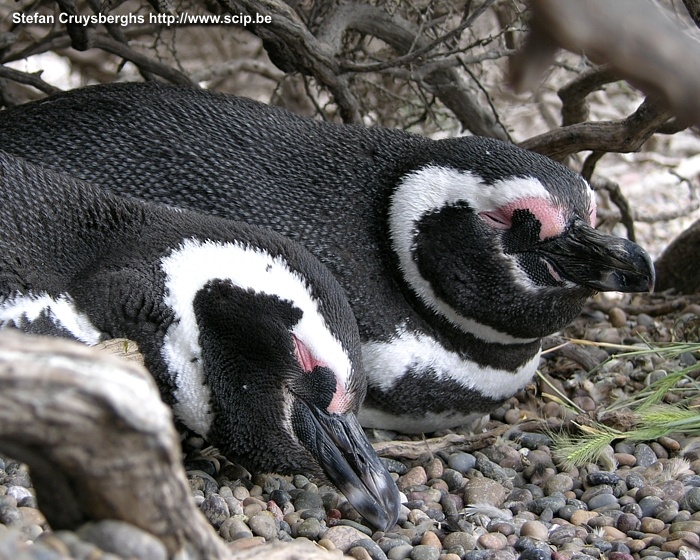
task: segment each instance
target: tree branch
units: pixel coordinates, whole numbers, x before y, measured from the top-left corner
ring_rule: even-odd
[[[658,104],[646,99],[633,114],[626,118],[618,121],[586,122],[562,127],[532,138],[520,143],[520,147],[540,153],[559,161],[572,154],[583,151],[595,151],[624,153],[638,150],[646,140],[671,118],[671,113],[660,108]]]
[[[597,64],[609,64],[614,72],[649,95],[657,97],[685,122],[700,123],[700,99],[697,94],[700,89],[700,43],[686,34],[654,3],[634,0],[585,0],[529,0],[533,14],[530,32],[521,51],[510,60],[510,77],[517,90],[532,89],[544,69],[551,65],[558,46],[584,55]]]

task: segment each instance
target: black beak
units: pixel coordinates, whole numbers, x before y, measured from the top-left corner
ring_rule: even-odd
[[[294,404],[293,423],[298,439],[318,462],[329,480],[345,495],[349,502],[370,524],[381,530],[387,530],[396,524],[399,515],[401,503],[399,492],[395,483],[367,439],[354,413],[341,414],[330,414],[298,400]]]
[[[565,234],[544,243],[538,249],[541,255],[554,269],[559,275],[576,284],[589,287],[597,291],[641,292],[653,290],[655,278],[654,268],[650,257],[640,246],[628,240],[603,233],[590,226],[581,220],[576,220]]]

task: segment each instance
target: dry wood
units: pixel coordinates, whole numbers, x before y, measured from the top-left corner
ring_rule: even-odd
[[[472,435],[453,434],[417,441],[390,441],[373,443],[373,447],[379,456],[393,458],[417,459],[427,454],[433,454],[439,451],[449,453],[460,451],[472,452],[493,445],[499,437],[512,427],[505,425],[484,433]]]
[[[163,404],[151,376],[137,364],[105,355],[70,341],[26,336],[5,331],[0,336],[0,451],[29,465],[40,508],[54,529],[74,529],[90,520],[117,519],[131,523],[157,536],[172,555],[186,551],[194,558],[228,558],[230,553],[193,502],[181,462],[179,438],[174,428],[170,410]]]
[[[557,160],[562,160],[568,156],[582,151],[627,152],[637,151],[657,130],[671,118],[671,113],[663,109],[656,103],[647,99],[633,114],[623,120],[578,123],[562,127],[534,137],[520,143],[520,147],[537,152]]]
[[[686,123],[700,123],[700,99],[697,94],[700,89],[700,42],[685,33],[654,3],[627,0],[530,0],[533,16],[530,34],[519,54],[510,60],[511,79],[517,90],[534,89],[543,71],[550,66],[558,47],[584,55],[597,64],[608,64],[614,72],[651,96],[659,97]]]

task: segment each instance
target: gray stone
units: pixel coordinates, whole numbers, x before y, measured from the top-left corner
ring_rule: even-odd
[[[372,560],[387,560],[387,557],[383,550],[379,547],[377,543],[367,538],[363,538],[365,539],[360,539],[354,542],[350,545],[350,549],[358,547],[365,549],[368,553]]]
[[[463,474],[476,467],[476,457],[470,453],[460,452],[452,453],[448,458],[448,466],[453,469]]]
[[[306,490],[303,490],[299,492],[294,501],[294,505],[297,511],[308,509],[323,509],[323,499],[320,494]],[[297,480],[297,477],[295,477],[295,484]]]
[[[228,506],[225,500],[217,493],[210,493],[201,504],[200,508],[201,510],[213,526],[218,529],[224,521],[230,517],[230,514]]]
[[[612,494],[607,494],[603,493],[605,494],[600,494],[589,499],[587,504],[590,510],[595,510],[599,508],[605,507],[617,503],[617,498]]]
[[[643,467],[647,467],[657,462],[658,458],[652,449],[647,444],[642,443],[635,445],[634,455],[637,460],[637,466]]]
[[[410,555],[411,560],[438,560],[440,556],[440,551],[433,546],[427,545],[419,545],[414,547]]]
[[[296,529],[296,536],[301,537],[305,537],[311,540],[317,540],[321,534],[324,529],[323,528],[319,520],[313,517],[305,519],[301,524],[299,524]]]
[[[267,511],[262,511],[249,519],[248,523],[253,534],[264,538],[268,542],[277,538],[279,528],[279,524],[273,515]]]
[[[476,504],[486,504],[498,507],[503,503],[506,497],[506,489],[498,482],[489,478],[483,477],[475,477],[468,482],[464,492],[464,500],[467,505]]]
[[[555,514],[566,505],[566,500],[561,494],[554,494],[554,495],[538,498],[533,501],[531,506],[531,510],[538,515],[548,508]]]
[[[388,560],[404,560],[411,557],[411,554],[413,550],[413,546],[409,544],[393,547],[387,554]]]
[[[77,532],[78,536],[87,541],[92,543],[104,551],[113,553],[123,557],[141,560],[167,560],[168,554],[165,545],[153,535],[130,524],[115,520],[104,520],[83,525]]]
[[[691,487],[685,494],[681,500],[680,505],[683,509],[687,509],[692,512],[696,512],[700,511],[700,487]]]

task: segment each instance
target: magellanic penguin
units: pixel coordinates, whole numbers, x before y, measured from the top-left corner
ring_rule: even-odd
[[[355,414],[365,393],[366,380],[361,364],[359,333],[348,302],[330,272],[297,244],[272,231],[155,204],[123,198],[0,152],[0,325],[32,333],[65,336],[93,345],[107,338],[128,338],[138,343],[146,365],[157,380],[162,396],[182,423],[203,436],[230,457],[255,470],[322,475],[336,485],[364,518],[380,530],[395,525],[400,509],[400,495],[392,479],[367,440]]]
[[[303,244],[330,268],[345,289],[359,323],[369,387],[359,420],[364,425],[419,433],[456,426],[490,410],[527,385],[538,366],[541,337],[556,332],[574,319],[594,291],[646,291],[653,285],[653,269],[648,255],[635,243],[594,230],[596,205],[592,190],[582,177],[545,157],[491,139],[470,137],[435,140],[397,130],[339,125],[305,118],[250,100],[203,91],[153,84],[119,84],[78,89],[0,113],[0,147],[121,193],[267,226]]]

